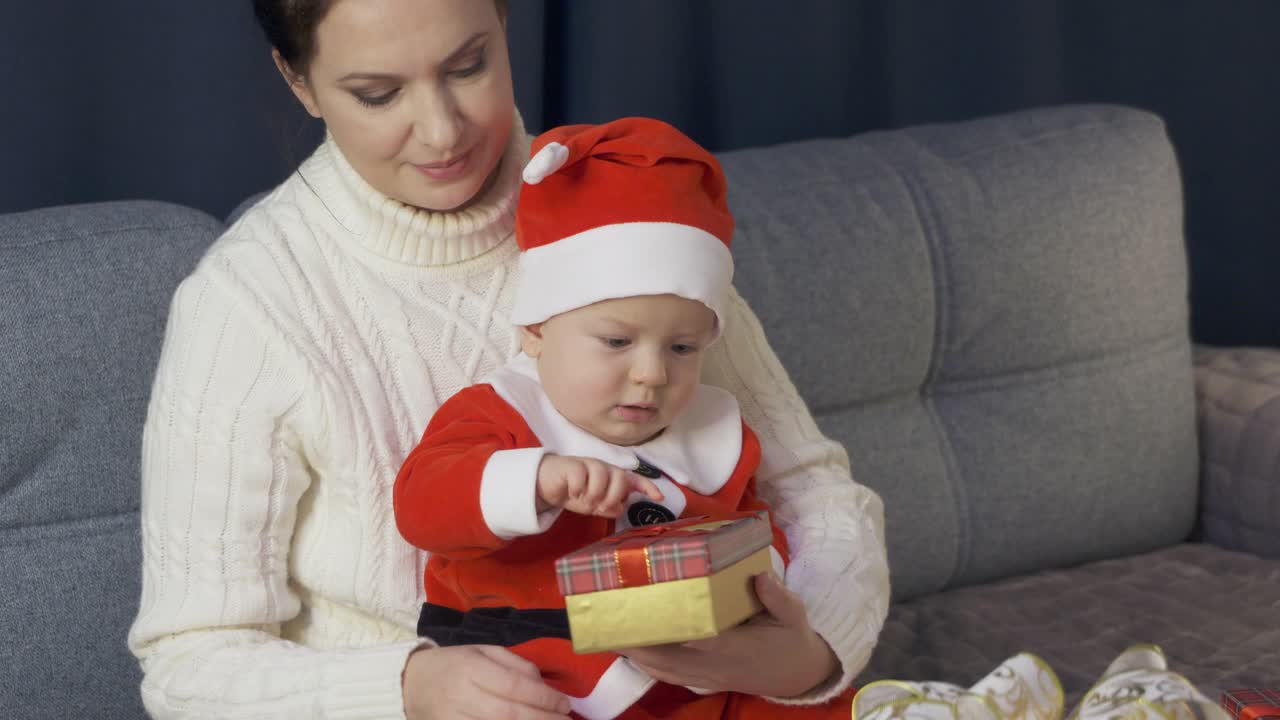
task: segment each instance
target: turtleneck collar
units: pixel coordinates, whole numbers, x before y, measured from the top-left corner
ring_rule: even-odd
[[[322,144],[299,168],[299,173],[340,224],[369,251],[396,262],[421,266],[447,265],[478,257],[505,240],[513,232],[515,204],[519,192],[523,166],[528,159],[529,141],[520,116],[517,111],[507,148],[499,163],[498,175],[478,200],[458,211],[432,211],[407,205],[384,195],[372,187],[352,167],[328,134]]]

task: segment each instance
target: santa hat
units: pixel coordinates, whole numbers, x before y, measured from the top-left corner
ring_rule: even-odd
[[[535,138],[517,207],[516,230],[522,273],[511,317],[515,325],[533,325],[564,312],[609,299],[647,295],[672,294],[704,303],[716,313],[718,334],[722,329],[734,264],[729,249],[734,223],[725,201],[726,188],[723,172],[715,157],[667,123],[645,118],[627,118],[600,125],[580,125],[559,127]]]

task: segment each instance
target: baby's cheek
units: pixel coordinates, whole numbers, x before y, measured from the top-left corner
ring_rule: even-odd
[[[687,407],[692,399],[697,384],[692,383],[683,383],[673,387],[667,398],[667,410],[669,415],[673,418],[683,412]]]
[[[599,373],[593,373],[586,368],[581,368],[573,378],[566,394],[570,403],[583,412],[599,412],[605,408],[610,408],[618,401],[617,397],[620,389],[610,378]]]

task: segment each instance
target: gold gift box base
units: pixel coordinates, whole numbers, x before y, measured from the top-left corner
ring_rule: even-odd
[[[569,596],[565,598],[574,650],[579,654],[633,647],[687,641],[712,637],[741,622],[762,609],[752,586],[752,577],[772,569],[770,550],[766,547],[710,576]]]

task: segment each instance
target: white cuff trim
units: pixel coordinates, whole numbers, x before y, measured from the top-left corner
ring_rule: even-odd
[[[628,658],[618,657],[602,675],[590,694],[583,698],[569,697],[570,704],[573,711],[587,720],[612,720],[640,699],[657,681],[633,664]]]
[[[707,689],[690,686],[684,686],[689,690],[699,695],[709,695],[714,694],[718,691]]]
[[[542,533],[553,524],[561,512],[559,507],[540,513],[536,513],[537,477],[538,469],[547,448],[538,448],[496,451],[490,458],[483,471],[480,487],[480,501],[482,516],[490,531],[503,540]]]

